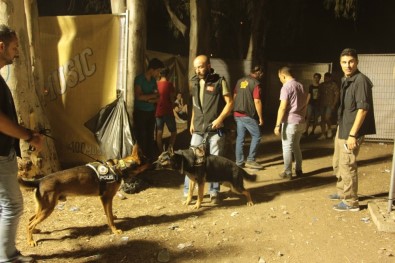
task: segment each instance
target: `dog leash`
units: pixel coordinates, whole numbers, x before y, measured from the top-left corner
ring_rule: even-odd
[[[51,129],[44,129],[46,128],[39,130],[38,133],[45,136],[50,138],[55,141],[55,138],[49,135],[51,131],[49,130]],[[35,151],[35,147],[34,147],[30,145],[29,144],[28,152],[31,153],[34,151]]]
[[[49,135],[51,132],[51,130],[49,129],[44,129],[46,128],[39,130],[39,133],[45,136],[50,138],[55,141],[55,138]]]
[[[52,130],[48,129],[45,128],[40,130],[39,129],[38,133],[52,139],[52,140],[56,141],[56,139],[52,136],[50,135],[51,131]],[[104,164],[104,161],[100,160],[97,159],[83,152],[78,152],[84,155],[97,162]],[[36,149],[32,146],[30,144],[28,150],[30,153],[34,151]]]

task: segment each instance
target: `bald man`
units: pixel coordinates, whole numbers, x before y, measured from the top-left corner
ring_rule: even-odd
[[[190,146],[200,146],[205,139],[206,145],[206,152],[212,155],[223,155],[225,140],[225,135],[222,131],[224,125],[223,123],[226,117],[231,113],[233,106],[233,98],[225,79],[219,75],[215,73],[211,67],[210,60],[206,55],[200,55],[195,58],[193,63],[196,75],[190,79],[192,99],[192,112],[190,130],[192,136]],[[210,199],[215,204],[220,203],[221,199],[219,195],[220,187],[219,182],[211,182],[209,189]],[[189,186],[189,178],[185,176],[184,189],[184,197],[187,197]]]

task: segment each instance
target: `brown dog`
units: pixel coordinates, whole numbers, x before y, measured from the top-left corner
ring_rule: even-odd
[[[115,227],[114,222],[115,215],[113,215],[112,206],[113,197],[117,192],[121,184],[123,177],[130,171],[133,176],[147,169],[148,165],[140,165],[140,160],[138,154],[138,147],[135,143],[131,155],[121,160],[112,159],[108,161],[106,166],[118,176],[117,180],[106,182],[100,181],[98,176],[94,169],[87,165],[83,165],[57,172],[36,180],[25,180],[19,178],[20,185],[26,188],[35,188],[36,214],[29,219],[27,234],[28,243],[32,246],[38,245],[33,239],[33,232],[36,226],[50,215],[53,211],[58,202],[59,198],[63,199],[67,196],[76,196],[80,195],[89,196],[100,196],[101,201],[106,215],[108,224],[114,234],[119,234],[123,232]]]

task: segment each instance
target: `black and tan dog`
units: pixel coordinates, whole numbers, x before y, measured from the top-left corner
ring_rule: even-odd
[[[197,153],[200,149],[191,146],[189,149],[175,151],[175,152],[168,151],[161,154],[156,162],[157,166],[157,169],[168,169],[177,170],[182,174],[188,176],[190,180],[188,196],[184,204],[188,206],[191,202],[196,182],[198,186],[198,199],[193,209],[200,209],[204,194],[204,187],[206,182],[219,182],[226,186],[230,187],[231,191],[238,194],[242,194],[246,197],[248,206],[252,206],[254,204],[249,191],[244,188],[244,179],[248,181],[256,181],[256,175],[249,174],[244,170],[238,166],[232,161],[224,157],[211,155],[205,156],[203,157]]]
[[[19,182],[22,187],[29,188],[35,188],[36,214],[29,219],[27,234],[27,241],[32,246],[37,245],[33,238],[33,232],[36,226],[51,214],[57,204],[59,199],[63,199],[67,196],[99,196],[104,209],[108,224],[114,234],[119,234],[123,232],[115,227],[114,220],[115,216],[113,215],[112,206],[113,197],[117,192],[125,175],[135,175],[147,169],[149,165],[140,165],[140,159],[138,155],[138,147],[135,143],[131,155],[123,159],[118,160],[114,159],[108,160],[105,165],[96,170],[89,164],[79,166],[51,174],[36,180],[25,180],[19,176]],[[100,173],[105,174],[100,170],[107,169],[111,170],[115,180],[111,180],[103,181],[100,177]]]

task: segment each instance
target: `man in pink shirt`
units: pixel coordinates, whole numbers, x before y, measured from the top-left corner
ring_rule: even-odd
[[[281,178],[291,180],[292,178],[292,159],[294,156],[295,162],[295,168],[296,176],[299,177],[303,176],[302,167],[302,153],[300,147],[300,140],[306,128],[306,123],[305,119],[306,115],[307,105],[309,98],[309,93],[305,91],[303,85],[295,80],[292,74],[292,70],[288,67],[283,67],[279,70],[278,75],[280,80],[283,84],[280,94],[280,104],[277,117],[276,125],[274,131],[275,135],[280,135],[280,129],[281,133],[284,165],[284,171],[279,175]]]

